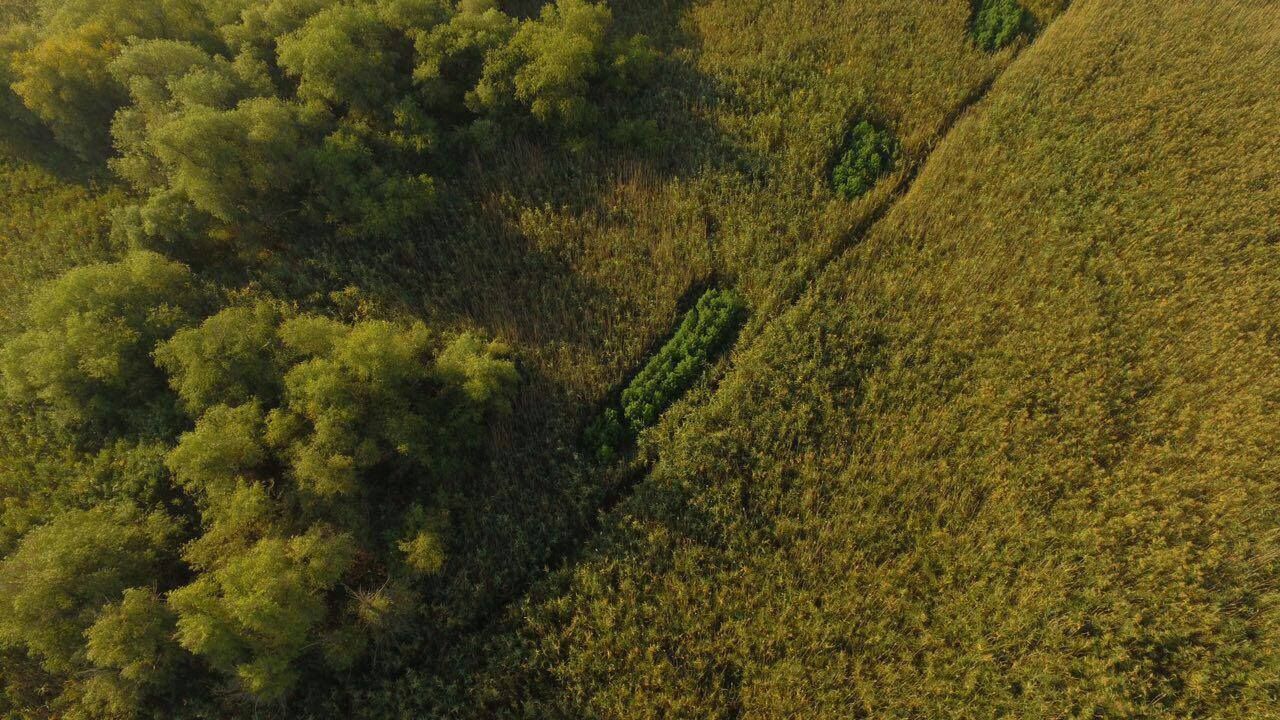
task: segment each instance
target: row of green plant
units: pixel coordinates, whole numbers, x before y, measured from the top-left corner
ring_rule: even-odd
[[[733,291],[713,288],[706,291],[686,314],[677,330],[622,391],[619,407],[610,407],[587,429],[587,443],[599,460],[609,461],[639,432],[655,423],[662,412],[682,396],[704,373],[709,365],[727,346],[745,318],[745,308],[740,298]]]

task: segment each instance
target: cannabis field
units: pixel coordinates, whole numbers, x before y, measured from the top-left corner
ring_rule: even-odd
[[[1273,2],[761,0],[1,0],[0,29],[0,716],[16,718],[1260,718],[1280,716],[1280,79],[1280,4]]]

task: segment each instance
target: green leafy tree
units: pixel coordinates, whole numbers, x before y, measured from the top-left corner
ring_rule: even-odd
[[[13,400],[46,403],[68,426],[97,422],[102,430],[118,425],[133,428],[155,427],[169,416],[163,376],[150,357],[156,344],[190,322],[201,301],[188,268],[151,252],[137,251],[118,262],[84,266],[70,271],[36,291],[28,308],[27,329],[0,348],[0,370],[7,395]]]
[[[128,505],[102,505],[86,510],[71,510],[25,535],[15,552],[0,563],[0,645],[24,647],[51,672],[66,673],[82,668],[87,658],[84,636],[104,606],[120,597],[126,588],[149,584],[161,577],[175,529],[172,519],[158,513],[144,514]]]
[[[27,108],[50,128],[59,142],[86,158],[104,157],[110,147],[109,127],[114,111],[125,102],[125,94],[112,80],[106,68],[117,48],[117,41],[102,24],[94,23],[44,39],[16,57],[13,65],[17,79],[11,86]]]
[[[499,9],[496,0],[463,0],[447,22],[440,22],[416,35],[416,63],[412,76],[420,94],[434,111],[455,114],[462,108],[466,93],[473,89],[483,73],[486,57],[509,44],[518,24]]]
[[[189,410],[199,415],[193,430],[183,435],[166,460],[176,479],[196,501],[202,535],[185,547],[183,557],[198,572],[195,581],[171,595],[183,647],[203,657],[257,698],[283,697],[296,681],[300,657],[315,646],[333,668],[344,667],[370,635],[388,631],[412,601],[411,578],[436,573],[443,564],[447,521],[441,510],[428,510],[410,499],[441,492],[478,444],[486,418],[506,410],[517,374],[503,347],[464,334],[446,343],[423,325],[368,321],[350,325],[317,316],[290,317],[263,304],[224,311],[175,337],[157,352]],[[352,556],[377,557],[380,570],[353,575]],[[339,582],[352,592],[334,594]]]
[[[275,400],[281,392],[279,327],[284,313],[273,303],[261,301],[253,305],[228,308],[207,319],[200,326],[183,329],[156,349],[156,361],[169,373],[171,385],[183,401],[188,412],[197,416],[216,404],[239,404],[257,398],[270,402]]]
[[[486,112],[500,111],[517,102],[542,124],[571,131],[584,131],[599,120],[599,108],[590,96],[594,85],[606,83],[622,86],[647,74],[652,63],[652,54],[642,36],[612,44],[608,39],[613,16],[607,6],[582,0],[558,0],[553,4],[545,4],[539,18],[522,22],[508,44],[488,56],[482,78],[468,98],[474,109]]]
[[[173,680],[172,672],[181,660],[180,649],[174,639],[176,617],[155,590],[149,587],[125,589],[120,601],[104,607],[98,614],[94,624],[85,631],[86,657],[94,671],[84,680],[79,702],[91,717],[131,717],[148,695],[164,691]]]
[[[166,37],[211,42],[211,29],[201,8],[194,0],[151,0],[139,3],[133,0],[70,0],[53,5],[29,35],[29,47],[13,56],[11,67],[16,79],[11,86],[27,108],[48,125],[60,142],[88,159],[103,157],[110,148],[110,124],[115,111],[128,100],[124,88],[116,82],[108,67],[129,38]]]
[[[307,116],[298,106],[277,98],[250,98],[229,111],[203,107],[194,107],[156,128],[150,135],[149,147],[172,189],[186,197],[196,208],[224,222],[269,222],[284,211],[281,200],[308,180],[306,151],[310,129]]]
[[[298,672],[295,663],[327,615],[326,596],[354,561],[355,545],[349,535],[316,528],[298,536],[265,538],[169,595],[169,604],[178,612],[177,639],[184,648],[205,658],[213,667],[235,678],[245,690],[261,700],[280,700],[295,684]]]
[[[302,27],[308,19],[327,8],[339,4],[337,0],[270,0],[263,2],[256,0],[208,0],[209,13],[224,41],[237,53],[256,50],[273,54],[277,39]]]
[[[0,22],[4,28],[0,33],[0,139],[11,147],[28,150],[37,149],[40,132],[44,127],[39,117],[27,107],[20,96],[13,90],[12,85],[21,78],[16,63],[19,54],[34,44],[35,30],[29,23],[30,17],[20,18],[16,17],[4,18],[0,13]]]
[[[278,60],[280,67],[298,80],[297,97],[303,101],[315,101],[372,115],[385,107],[398,93],[398,65],[401,61],[396,42],[407,43],[403,36],[387,26],[371,4],[335,5],[312,16],[301,28],[278,40]]]
[[[254,470],[266,460],[267,454],[262,442],[264,415],[260,405],[256,401],[237,406],[217,405],[210,408],[200,418],[192,431],[185,433],[169,456],[167,463],[177,479],[188,491],[197,496],[220,495],[233,489],[235,481]]]

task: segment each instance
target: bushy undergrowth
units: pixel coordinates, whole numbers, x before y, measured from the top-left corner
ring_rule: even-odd
[[[836,193],[846,199],[854,199],[863,195],[870,190],[878,178],[891,169],[896,151],[896,143],[890,131],[876,127],[870,122],[865,120],[858,123],[849,133],[845,147],[832,172],[832,182]]]
[[[1015,40],[1024,30],[1028,19],[1026,12],[1016,0],[979,0],[975,5],[971,34],[976,45],[987,51],[994,51],[1006,46]]]

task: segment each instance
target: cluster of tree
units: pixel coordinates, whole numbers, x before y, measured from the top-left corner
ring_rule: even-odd
[[[448,150],[492,141],[496,134],[527,125],[566,139],[580,139],[603,124],[599,101],[603,93],[627,90],[650,73],[654,55],[643,36],[617,37],[608,7],[585,0],[555,0],[537,17],[520,21],[501,12],[495,0],[36,0],[0,33],[0,108],[4,124],[15,129],[45,127],[63,145],[90,161],[109,157],[112,168],[139,193],[139,203],[119,213],[118,232],[151,248],[206,237],[259,239],[305,222],[322,223],[350,236],[379,236],[399,230],[429,208],[436,176]]]
[[[662,412],[682,396],[703,373],[711,361],[729,344],[744,319],[745,307],[740,297],[732,291],[712,288],[706,291],[686,315],[675,333],[621,392],[621,408],[609,407],[587,430],[587,442],[599,460],[608,461],[637,433],[655,423]]]
[[[72,439],[67,448],[34,467],[1,470],[0,660],[5,686],[1,704],[61,717],[134,717],[152,710],[171,717],[206,702],[205,712],[227,712],[225,702],[281,700],[305,675],[349,668],[368,648],[392,636],[413,606],[420,578],[437,573],[446,559],[447,493],[480,449],[487,419],[507,411],[517,374],[504,348],[465,334],[446,339],[423,325],[367,320],[348,324],[265,301],[233,305],[209,315],[210,301],[187,267],[151,252],[135,251],[119,262],[78,268],[43,287],[32,300],[27,329],[0,349],[5,400],[28,408]]]

